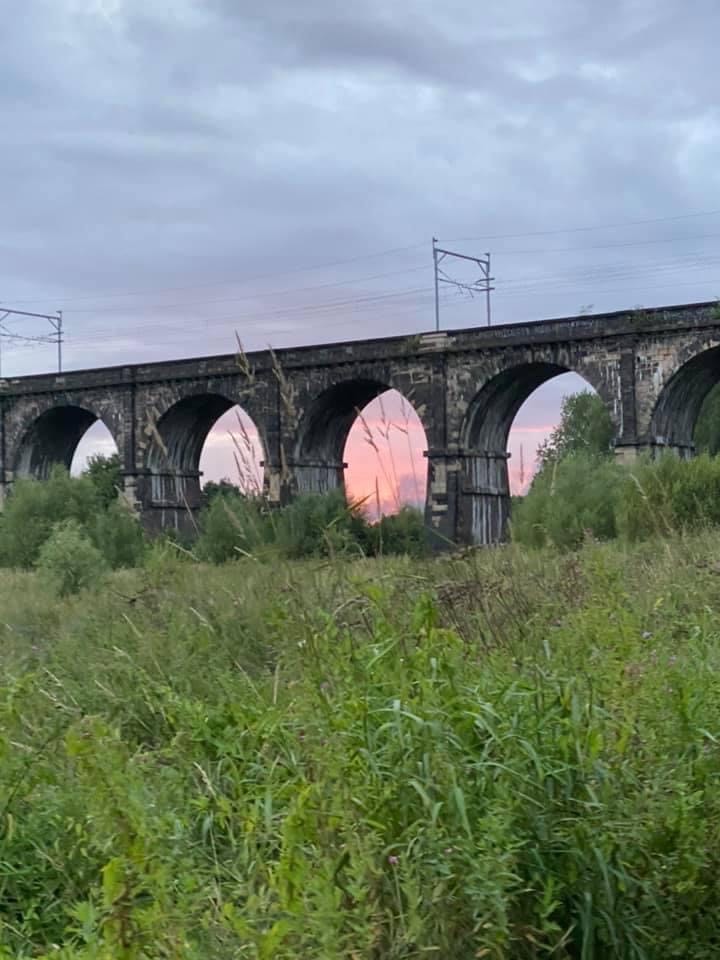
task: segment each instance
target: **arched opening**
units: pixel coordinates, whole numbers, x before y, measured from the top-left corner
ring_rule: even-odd
[[[343,458],[347,464],[344,475],[347,496],[350,501],[361,503],[367,516],[373,519],[399,512],[403,507],[410,506],[423,511],[425,505],[427,481],[427,462],[424,456],[427,446],[425,430],[414,408],[397,390],[387,390],[369,402],[358,414],[349,431],[345,444]]]
[[[520,407],[512,422],[507,443],[509,483],[511,496],[523,496],[528,490],[539,465],[538,451],[542,444],[550,438],[553,432],[560,423],[565,399],[581,393],[591,393],[597,396],[596,391],[584,378],[574,372],[564,372],[543,383],[533,391]]]
[[[208,484],[231,484],[247,495],[261,495],[263,488],[263,448],[258,429],[250,416],[240,406],[235,405],[220,416],[209,431],[203,446],[199,464],[202,489]]]
[[[361,502],[370,516],[396,512],[407,503],[423,508],[425,502],[427,465],[423,455],[426,448],[425,430],[410,402],[382,382],[371,380],[354,380],[335,384],[320,395],[310,409],[300,433],[293,464],[299,492],[323,492],[343,486],[349,498]]]
[[[545,362],[515,366],[493,377],[479,392],[470,407],[462,435],[464,478],[461,523],[464,528],[464,539],[483,544],[498,542],[505,538],[513,494],[520,495],[527,491],[537,466],[538,448],[559,423],[564,397],[583,391],[596,392],[589,382],[563,365]]]
[[[102,420],[96,420],[86,431],[81,438],[76,447],[71,461],[70,472],[73,476],[78,476],[86,471],[91,460],[99,456],[108,460],[119,453],[116,442],[110,431]]]
[[[158,521],[160,526],[184,526],[188,513],[200,507],[202,482],[226,480],[248,493],[259,493],[262,487],[260,464],[263,456],[259,433],[251,418],[228,397],[220,394],[200,394],[184,398],[172,406],[156,423],[145,465],[149,474],[151,506],[161,511]]]
[[[75,405],[65,405],[52,408],[39,416],[27,430],[20,444],[14,468],[16,477],[30,477],[42,480],[47,479],[54,465],[61,464],[69,470],[82,461],[75,462],[75,455],[81,443],[88,434],[93,434],[93,425],[102,424],[102,428],[96,427],[94,436],[90,435],[90,448],[101,438],[106,442],[108,436],[114,448],[111,453],[117,450],[113,439],[106,427],[91,410]]]
[[[649,442],[652,447],[668,449],[684,457],[692,456],[696,448],[696,428],[701,427],[700,446],[705,447],[705,433],[712,429],[713,410],[719,408],[717,391],[712,389],[720,382],[720,346],[700,353],[687,362],[668,380],[659,397],[652,415],[649,432]],[[713,444],[712,437],[707,437],[709,444]]]

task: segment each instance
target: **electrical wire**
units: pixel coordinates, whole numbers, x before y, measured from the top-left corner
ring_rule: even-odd
[[[521,239],[534,236],[546,236],[570,233],[588,232],[609,229],[620,229],[632,226],[657,224],[667,222],[672,222],[720,215],[720,209],[698,212],[648,219],[631,220],[613,224],[597,225],[587,225],[511,234],[490,234],[472,237],[459,238],[449,242],[467,242],[503,239]]]
[[[388,257],[425,247],[427,242],[419,242],[411,244],[384,249],[352,257],[323,262],[318,264],[259,274],[253,277],[179,286],[172,286],[136,291],[116,291],[55,298],[47,296],[28,298],[4,298],[17,304],[29,304],[55,301],[61,305],[79,302],[124,297],[151,296],[161,293],[252,283],[287,276],[317,271],[383,257]],[[460,238],[449,242],[472,242],[480,240],[516,239],[626,228],[641,225],[648,225],[687,220],[720,215],[720,210],[711,210],[654,218],[631,220],[611,224],[597,225],[587,225],[517,233],[497,234]],[[652,243],[674,242],[694,238],[690,237],[676,237],[588,247],[582,249],[602,249],[614,246],[631,246]],[[576,249],[569,247],[543,250],[515,251],[503,251],[506,254],[570,252]]]

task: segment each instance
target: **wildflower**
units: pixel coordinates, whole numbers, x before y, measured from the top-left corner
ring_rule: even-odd
[[[397,866],[399,863],[399,857],[395,855],[389,855],[388,858],[388,863],[392,866]]]

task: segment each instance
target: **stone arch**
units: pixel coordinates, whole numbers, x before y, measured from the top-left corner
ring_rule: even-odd
[[[720,346],[713,346],[696,354],[682,364],[667,380],[660,392],[651,414],[647,440],[650,449],[668,449],[684,457],[693,456],[695,449],[693,437],[695,426],[704,400],[712,388],[720,382]]]
[[[204,443],[215,422],[228,410],[234,406],[235,401],[222,394],[214,393],[202,393],[181,398],[168,407],[155,423],[151,443],[148,450],[146,465],[151,471],[160,473],[169,472],[185,473],[197,471]]]
[[[70,469],[75,450],[83,436],[93,424],[102,418],[95,412],[87,407],[72,403],[68,403],[49,408],[35,417],[22,434],[18,443],[13,462],[13,477],[30,477],[42,480],[47,479],[54,465],[60,464]],[[111,426],[106,423],[113,437],[117,441]]]
[[[299,492],[322,492],[343,486],[344,463],[342,459],[345,443],[358,411],[390,387],[386,384],[374,379],[361,378],[335,383],[321,392],[310,405],[300,423],[293,459],[295,478]]]
[[[470,403],[461,431],[461,445],[468,449],[494,451],[505,450],[512,423],[521,406],[540,385],[561,374],[571,371],[566,367],[550,361],[524,364],[505,369],[490,379],[478,392]]]
[[[345,489],[345,471],[348,465],[343,459],[350,432],[359,415],[371,402],[389,391],[396,391],[421,422],[427,441],[427,430],[422,413],[406,390],[384,378],[369,376],[359,376],[331,384],[319,393],[308,405],[300,420],[291,463],[294,485],[298,492],[326,492],[333,489]],[[372,452],[368,443],[368,453]]]
[[[77,476],[82,475],[86,470],[91,459],[99,456],[104,458],[119,457],[120,453],[113,435],[102,419],[98,419],[84,434],[74,451],[70,469],[71,474]]]
[[[617,428],[616,412],[608,397],[604,382],[600,381],[581,365],[570,365],[550,359],[519,363],[501,370],[486,380],[469,404],[461,427],[459,442],[463,479],[463,505],[460,512],[461,538],[469,542],[486,544],[504,540],[510,513],[510,492],[508,474],[508,440],[513,421],[525,401],[543,384],[565,373],[577,373],[603,399]]]
[[[149,442],[144,457],[144,469],[149,487],[145,500],[160,513],[150,523],[151,527],[184,527],[189,513],[197,509],[201,502],[201,482],[200,461],[206,440],[217,420],[239,403],[236,399],[224,392],[202,391],[183,396],[170,402],[162,414],[148,426]]]

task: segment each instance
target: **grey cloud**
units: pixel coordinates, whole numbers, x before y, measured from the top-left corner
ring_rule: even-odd
[[[0,299],[18,298],[44,309],[64,306],[69,334],[68,358],[79,364],[233,348],[233,315],[246,330],[247,346],[328,339],[425,327],[433,320],[428,298],[394,299],[372,306],[321,307],[324,302],[429,286],[431,277],[414,270],[428,259],[429,237],[458,238],[638,219],[717,207],[719,130],[715,41],[720,13],[712,0],[610,0],[602,5],[574,0],[512,0],[493,9],[468,0],[442,4],[419,0],[340,5],[333,0],[273,0],[263,5],[242,0],[126,0],[106,5],[106,18],[91,0],[28,0],[4,18],[5,57],[0,65],[0,111],[11,133],[0,157],[4,225]],[[496,317],[507,320],[571,312],[592,301],[598,308],[709,295],[712,269],[689,268],[698,287],[660,286],[683,275],[655,265],[718,247],[692,235],[712,231],[691,221],[618,231],[491,243],[498,279]],[[279,298],[272,291],[404,269],[414,271],[392,279]],[[418,242],[425,248],[305,275],[294,270]],[[592,243],[686,235],[687,243],[591,252]],[[477,322],[473,304],[449,304],[448,324]],[[615,283],[600,284],[588,267],[615,269]],[[147,296],[115,299],[106,294],[146,290]],[[278,279],[248,285],[243,280],[274,273]],[[544,253],[546,247],[574,247],[565,255]],[[182,298],[164,289],[194,286]],[[16,363],[32,366],[33,357],[22,353]],[[237,303],[210,303],[225,294]],[[100,334],[128,330],[122,339]],[[71,299],[95,293],[98,301]]]

